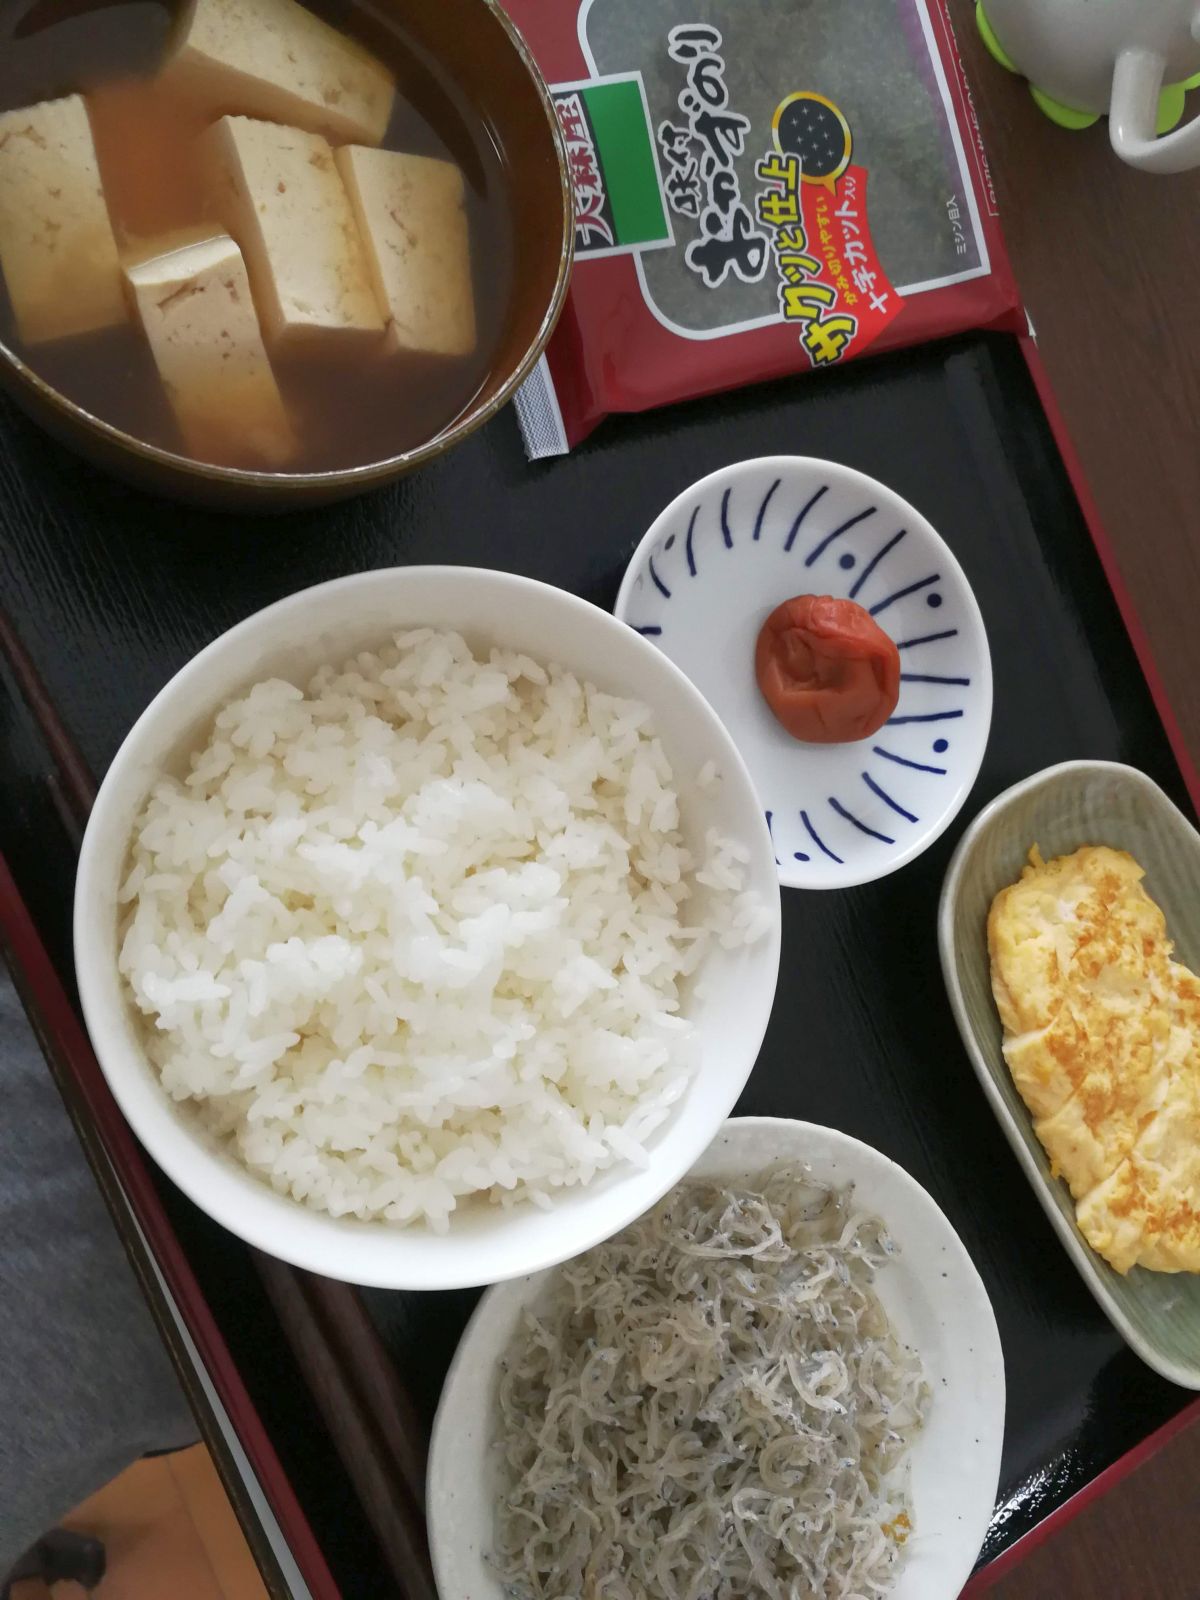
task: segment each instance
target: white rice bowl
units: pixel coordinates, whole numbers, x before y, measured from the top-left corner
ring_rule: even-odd
[[[445,1288],[499,1281],[561,1261],[625,1226],[680,1178],[732,1108],[751,1070],[770,1014],[780,950],[779,888],[768,830],[743,762],[710,706],[658,650],[605,612],[548,585],[480,568],[416,567],[356,574],[289,596],[228,631],[182,668],[145,711],[112,762],[92,811],[75,884],[75,963],[83,1012],[106,1082],[141,1143],[192,1202],[252,1245],[316,1272],[378,1287]],[[557,771],[574,692],[613,742],[606,778]],[[399,635],[415,635],[429,684],[372,688],[372,665]],[[372,695],[407,694],[415,752]],[[433,634],[460,633],[474,653],[437,657]],[[490,771],[501,749],[524,762],[520,782]],[[548,662],[564,662],[562,690],[534,680]],[[539,739],[515,732],[541,695]]]
[[[190,1104],[251,1172],[318,1210],[401,1223],[422,1219],[441,1232],[465,1197],[550,1205],[555,1190],[586,1183],[619,1160],[647,1165],[646,1141],[668,1117],[694,1066],[693,1027],[680,1016],[680,992],[714,938],[731,947],[765,937],[773,914],[743,885],[748,849],[711,832],[700,864],[682,841],[675,779],[645,704],[606,693],[559,667],[495,648],[476,654],[460,634],[424,628],[317,673],[305,691],[276,677],[223,708],[184,780],[156,784],[134,835],[119,963],[139,1010],[152,1022],[146,1049],[171,1097]]]

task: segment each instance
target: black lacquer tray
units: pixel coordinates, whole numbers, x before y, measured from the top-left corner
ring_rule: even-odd
[[[216,633],[287,592],[346,572],[397,563],[452,562],[495,566],[541,578],[609,607],[632,547],[661,508],[695,478],[739,458],[782,453],[827,456],[879,477],[916,505],[949,541],[975,589],[989,633],[995,674],[995,720],[981,776],[956,825],[923,857],[891,878],[843,893],[784,892],[784,952],[773,1022],[739,1111],[791,1116],[836,1126],[886,1151],[931,1191],[971,1250],[996,1307],[1007,1363],[1008,1415],[999,1505],[981,1559],[992,1560],[1187,1406],[1191,1397],[1157,1377],[1127,1350],[1094,1304],[1051,1230],[979,1089],[945,1001],[936,948],[936,908],[942,874],[961,829],[992,795],[1040,767],[1074,757],[1112,758],[1142,767],[1192,815],[1190,799],[1017,340],[979,336],[642,417],[611,420],[574,456],[531,468],[507,413],[453,454],[392,489],[345,506],[263,520],[183,510],[119,486],[66,455],[9,407],[0,408],[0,596],[93,771],[102,772],[137,714],[166,679]],[[393,1594],[360,1511],[320,1429],[244,1250],[161,1181],[162,1200],[344,1595]],[[0,696],[0,842],[54,959],[66,974],[72,862],[40,785],[46,759],[7,697]],[[473,1294],[369,1294],[365,1299],[427,1427]]]

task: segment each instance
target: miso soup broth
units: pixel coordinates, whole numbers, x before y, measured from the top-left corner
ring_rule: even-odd
[[[434,353],[436,342],[398,340],[375,274],[366,326],[354,338],[278,337],[253,270],[249,279],[262,338],[256,338],[262,377],[286,416],[287,447],[270,457],[262,452],[252,427],[226,429],[215,443],[188,427],[175,385],[168,394],[162,350],[151,342],[145,303],[124,279],[125,270],[149,258],[162,262],[178,247],[228,232],[250,262],[250,252],[213,182],[211,126],[222,114],[264,116],[234,104],[194,103],[157,75],[177,44],[184,0],[5,0],[0,6],[0,114],[83,94],[103,192],[120,262],[122,300],[109,325],[25,338],[14,305],[16,286],[0,281],[0,337],[38,376],[88,411],[146,443],[223,466],[308,472],[348,468],[399,454],[433,439],[468,409],[487,378],[509,317],[514,255],[510,177],[492,132],[460,88],[403,30],[405,1],[383,8],[326,0],[306,0],[305,8],[366,49],[396,77],[396,93],[380,149],[452,163],[461,173],[469,259],[462,252],[462,299],[473,300],[474,334],[444,349],[469,348],[469,353]],[[303,251],[309,223],[302,216],[296,226],[297,251]],[[370,142],[326,133],[330,146]],[[254,317],[243,299],[238,314],[253,334]],[[241,403],[236,385],[228,390],[231,412]],[[334,154],[348,192],[352,181]],[[359,245],[366,224],[358,211]]]

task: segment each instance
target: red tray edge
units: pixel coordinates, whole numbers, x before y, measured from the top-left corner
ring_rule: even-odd
[[[203,1295],[156,1194],[139,1147],[110,1093],[96,1058],[5,861],[0,854],[0,923],[46,1024],[73,1071],[82,1096],[155,1259],[275,1517],[288,1548],[314,1600],[341,1600],[341,1595]]]
[[[971,1600],[985,1593],[1004,1577],[1020,1566],[1031,1553],[1061,1531],[1083,1511],[1104,1497],[1156,1455],[1177,1436],[1200,1421],[1200,1398],[1188,1405],[1097,1476],[978,1572],[961,1592],[960,1600]]]
[[[1034,335],[1024,334],[1018,339],[1059,453],[1128,634],[1193,805],[1200,811],[1200,775],[1189,751],[1177,717],[1169,699],[1148,636],[1131,595],[1060,408]]]
[[[1171,704],[1147,634],[1125,580],[1055,394],[1034,335],[1025,334],[1019,342],[1062,461],[1104,571],[1193,805],[1200,811],[1200,777]],[[974,1576],[962,1592],[963,1600],[983,1593],[1021,1564],[1030,1553],[1069,1524],[1081,1512],[1107,1494],[1187,1428],[1200,1422],[1200,1400],[1195,1400],[1118,1459]]]

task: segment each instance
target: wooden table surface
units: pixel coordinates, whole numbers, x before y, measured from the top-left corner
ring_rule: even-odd
[[[987,55],[974,25],[972,0],[953,0],[955,24],[993,172],[1006,240],[1055,392],[1191,757],[1200,762],[1200,392],[1200,172],[1164,179],[1132,171],[1112,156],[1104,123],[1082,133],[1067,133],[1052,125],[1036,108],[1023,81],[1001,70]],[[1200,1591],[1200,1431],[1193,1427],[1035,1552],[990,1592],[998,1600],[1193,1600]],[[1189,95],[1189,114],[1200,114],[1200,93]]]
[[[1200,1538],[1195,1517],[1200,1499],[1200,1427],[1192,1425],[1102,1499],[1092,1500],[1065,1529],[1034,1549],[1017,1566],[987,1591],[986,1600],[1194,1600],[1200,1588]]]
[[[1069,133],[1051,124],[1034,105],[1024,81],[1002,70],[987,53],[975,27],[973,0],[950,2],[992,169],[1005,237],[1051,381],[1193,760],[1200,760],[1200,635],[1195,618],[1200,589],[1200,171],[1165,179],[1135,171],[1112,155],[1104,122],[1082,133]],[[1187,116],[1200,114],[1200,91],[1189,95]]]

